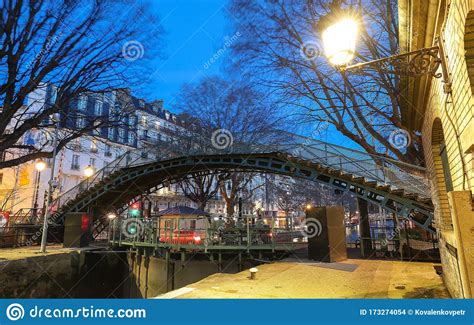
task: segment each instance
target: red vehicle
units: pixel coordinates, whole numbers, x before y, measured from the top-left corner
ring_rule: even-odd
[[[167,232],[162,236],[160,236],[160,241],[172,244],[191,244],[198,245],[202,244],[202,239],[200,235],[196,232],[192,230],[174,230],[171,236],[171,232]]]

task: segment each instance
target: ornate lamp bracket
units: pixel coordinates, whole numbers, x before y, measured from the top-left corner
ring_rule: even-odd
[[[340,70],[344,71],[355,70],[367,70],[369,69],[391,74],[412,77],[417,77],[427,75],[437,78],[443,78],[445,93],[451,93],[451,84],[449,76],[442,37],[437,37],[435,41],[435,46],[388,57],[376,60],[354,64],[349,66],[341,66]],[[441,72],[437,71],[441,65]]]

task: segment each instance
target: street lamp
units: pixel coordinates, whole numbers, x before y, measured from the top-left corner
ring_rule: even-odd
[[[87,178],[91,177],[94,173],[95,172],[93,167],[89,165],[86,168],[85,166],[84,172],[84,176]]]
[[[46,167],[46,162],[40,159],[40,160],[36,162],[35,167],[38,172],[42,172]]]
[[[56,183],[54,179],[55,175],[55,163],[57,152],[59,129],[60,116],[59,113],[56,113],[51,116],[51,118],[54,123],[54,128],[53,147],[53,151],[51,161],[50,175],[50,179],[48,183],[48,190],[47,201],[45,206],[46,210],[44,216],[42,234],[40,251],[43,253],[46,253],[47,237],[48,226],[49,224],[50,208],[53,192],[57,186],[57,181]]]
[[[109,213],[107,216],[109,220],[112,220],[116,218],[117,217],[116,214],[112,213]]]
[[[46,162],[41,159],[36,162],[35,166],[36,172],[37,170],[36,177],[36,184],[34,200],[33,207],[33,216],[36,217],[37,215],[38,199],[39,189],[40,183],[41,173],[46,167]]]
[[[358,23],[353,14],[349,11],[338,10],[331,15],[324,16],[320,21],[320,28],[322,31],[322,37],[325,54],[333,65],[337,66],[341,66],[345,65],[352,60],[355,54],[356,43],[358,34]]]
[[[451,93],[451,84],[448,73],[445,53],[441,36],[436,37],[434,46],[374,60],[349,65],[350,61],[354,58],[358,31],[362,24],[358,14],[351,8],[342,8],[342,0],[333,0],[330,6],[330,12],[326,15],[321,17],[319,22],[316,27],[321,35],[323,42],[325,53],[330,63],[334,65],[343,72],[350,70],[372,69],[381,72],[397,75],[402,75],[412,77],[430,75],[436,78],[443,78],[445,93]],[[436,72],[441,64],[442,72]]]

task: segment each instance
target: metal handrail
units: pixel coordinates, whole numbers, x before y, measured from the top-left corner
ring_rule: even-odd
[[[189,157],[195,155],[218,155],[230,153],[236,154],[240,153],[244,154],[277,152],[297,158],[308,160],[336,170],[352,174],[356,177],[363,177],[369,181],[374,181],[426,197],[430,193],[428,181],[423,174],[425,169],[421,167],[397,161],[383,156],[379,156],[290,133],[284,131],[280,131],[283,136],[276,141],[271,141],[259,143],[234,143],[227,148],[222,149],[213,146],[211,139],[201,136],[191,135],[187,137],[192,140],[191,148],[185,149],[179,144],[179,139],[174,142],[160,142],[155,145],[142,148],[131,149],[98,171],[92,176],[58,197],[51,205],[57,207],[76,197],[80,193],[89,189],[109,175],[129,167],[137,166],[152,162],[181,157]],[[406,170],[417,170],[420,175],[411,174]]]

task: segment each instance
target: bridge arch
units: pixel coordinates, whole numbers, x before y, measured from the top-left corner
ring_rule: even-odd
[[[256,153],[249,150],[234,153],[230,152],[218,154],[199,153],[191,156],[184,156],[170,157],[166,159],[128,165],[106,172],[107,168],[93,180],[89,181],[61,198],[63,202],[60,211],[64,216],[71,212],[84,212],[93,210],[96,217],[104,215],[112,209],[118,209],[133,201],[136,197],[156,187],[166,183],[177,181],[193,173],[210,173],[224,171],[260,172],[284,175],[292,177],[301,178],[323,183],[345,192],[350,192],[359,197],[380,205],[386,209],[412,221],[430,232],[434,232],[432,225],[432,206],[429,200],[423,199],[413,193],[406,193],[402,190],[383,183],[366,178],[350,172],[307,159],[302,159],[282,151],[269,151]],[[129,159],[124,157],[124,162]]]

